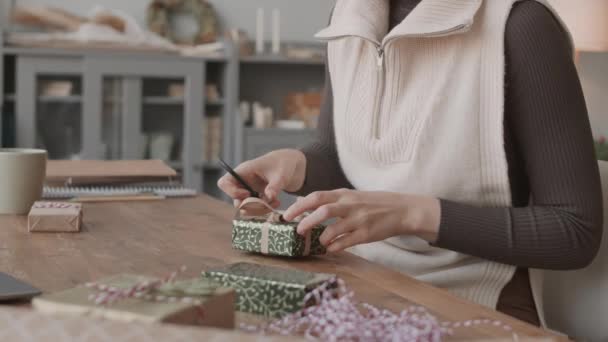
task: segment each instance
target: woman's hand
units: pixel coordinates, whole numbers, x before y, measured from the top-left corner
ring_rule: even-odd
[[[306,197],[301,198],[286,211],[283,216],[287,220],[292,220],[306,212],[313,212],[303,219],[298,226],[298,233],[303,235],[316,225],[333,218],[337,219],[336,223],[329,225],[321,236],[319,241],[331,252],[341,251],[355,245],[384,240],[391,237],[403,235],[417,236],[430,242],[436,241],[440,222],[440,201],[434,198],[386,192],[368,192],[349,190],[337,190],[324,192],[315,192]]]
[[[282,190],[293,192],[299,190],[303,185],[305,179],[306,161],[306,157],[301,151],[292,149],[284,149],[271,152],[263,156],[253,160],[245,162],[235,168],[235,171],[257,192],[269,203],[275,208],[279,206],[278,196]],[[218,180],[218,187],[236,201],[235,204],[245,199],[251,195],[233,176],[227,174]]]

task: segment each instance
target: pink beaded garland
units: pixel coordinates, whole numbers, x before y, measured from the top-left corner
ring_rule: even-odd
[[[121,289],[103,284],[93,283],[86,283],[85,286],[94,289],[99,292],[91,295],[89,299],[93,301],[98,305],[107,305],[126,298],[142,298],[146,300],[150,300],[159,302],[168,301],[174,301],[179,300],[176,298],[161,296],[153,296],[148,294],[148,293],[164,284],[173,282],[179,274],[185,272],[186,267],[182,266],[179,270],[171,273],[164,278],[153,281],[145,281],[126,289]],[[197,304],[194,298],[187,297],[179,298],[182,302],[190,302]]]
[[[60,202],[36,202],[33,207],[33,208],[40,209],[61,209],[74,208],[79,206],[77,205],[72,203]]]

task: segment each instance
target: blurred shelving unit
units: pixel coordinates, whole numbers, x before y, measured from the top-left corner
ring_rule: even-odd
[[[0,120],[3,146],[42,147],[47,149],[51,158],[120,159],[156,158],[165,160],[180,173],[185,184],[219,198],[224,198],[215,184],[223,172],[218,162],[219,156],[234,165],[276,149],[298,147],[312,141],[314,130],[255,129],[244,124],[238,108],[240,101],[259,102],[272,107],[276,113],[281,113],[286,96],[290,93],[322,89],[324,80],[324,58],[301,59],[272,54],[241,57],[231,43],[226,43],[224,53],[207,57],[186,57],[166,52],[116,51],[88,49],[0,46]],[[70,85],[63,93],[47,92],[44,84],[56,82]],[[209,98],[206,87],[211,84],[215,85],[215,97]]]
[[[271,107],[275,113],[282,115],[286,96],[293,92],[319,91],[323,88],[325,79],[325,61],[323,57],[317,58],[291,58],[284,55],[263,54],[243,57],[240,58],[239,68],[238,91],[240,101],[259,102]],[[312,141],[315,135],[315,129],[288,129],[270,128],[258,129],[244,125],[241,115],[237,115],[235,155],[236,163],[255,158],[274,150],[285,148],[298,148]],[[281,200],[283,208],[293,202],[294,198],[283,193]],[[314,45],[313,48],[322,49],[319,45]],[[309,45],[298,44],[308,48]]]
[[[207,57],[188,57],[167,53],[78,49],[19,47],[0,45],[0,122],[4,123],[2,141],[4,146],[41,147],[48,149],[51,159],[128,159],[159,158],[165,160],[178,170],[186,186],[217,195],[214,185],[221,174],[217,162],[218,157],[234,162],[233,134],[235,123],[234,119],[238,100],[236,81],[237,62],[230,44],[226,42],[224,53]],[[205,152],[204,125],[209,117],[216,117],[222,121],[221,146],[220,153],[209,160]],[[68,89],[59,94],[45,92],[44,83],[68,83]],[[205,90],[208,84],[214,84],[220,97],[208,99]],[[170,94],[169,87],[178,85],[182,94]]]

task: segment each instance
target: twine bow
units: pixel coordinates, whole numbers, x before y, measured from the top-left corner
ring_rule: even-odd
[[[300,222],[303,216],[298,217],[291,222],[284,221],[281,211],[278,211],[273,208],[266,202],[258,198],[247,198],[239,205],[236,220],[243,218],[242,213],[245,213],[245,216],[249,218],[255,217],[265,221],[261,229],[262,236],[260,241],[261,247],[261,253],[267,255],[269,254],[269,237],[270,229],[273,224],[288,223],[295,223]],[[311,231],[309,231],[304,235],[305,241],[303,255],[304,256],[310,255],[311,245]]]

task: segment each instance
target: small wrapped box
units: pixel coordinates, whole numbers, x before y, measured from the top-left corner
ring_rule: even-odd
[[[275,211],[261,200],[249,198],[243,202],[236,217],[233,221],[232,238],[233,248],[244,251],[278,256],[297,257],[326,254],[326,248],[320,243],[319,239],[325,228],[324,224],[315,227],[305,236],[298,234],[297,227],[300,220],[296,218],[295,222],[284,222],[280,213]]]
[[[335,276],[330,274],[312,273],[248,263],[236,263],[224,267],[203,272],[203,277],[210,278],[224,286],[234,288],[237,293],[236,307],[238,311],[271,317],[281,317],[287,314],[295,312],[315,303],[305,303],[304,299],[307,293],[328,281],[335,281]]]
[[[82,224],[82,205],[79,203],[53,202],[45,202],[39,201],[34,203],[28,215],[28,226],[29,232],[79,232]]]
[[[158,322],[188,325],[196,325],[232,329],[234,325],[234,317],[235,291],[221,286],[212,280],[199,278],[190,280],[169,282],[160,285],[159,280],[135,275],[119,275],[110,278],[104,279],[94,284],[88,284],[60,292],[41,296],[33,299],[33,307],[40,312],[56,315],[71,315],[99,317],[116,321],[154,323]]]

